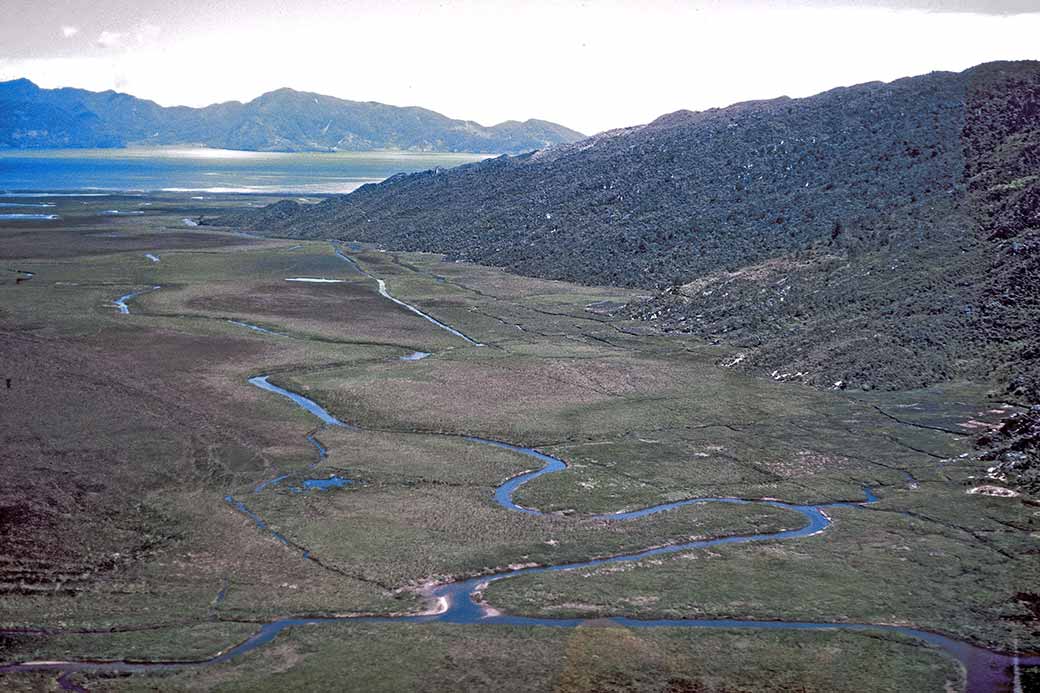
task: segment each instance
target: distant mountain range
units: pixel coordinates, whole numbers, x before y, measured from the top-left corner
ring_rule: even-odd
[[[265,94],[247,103],[229,102],[198,108],[160,106],[154,102],[112,91],[96,92],[72,88],[42,89],[26,78],[0,83],[0,149],[71,148],[108,148],[132,145],[194,145],[252,151],[349,151],[392,150],[494,153],[517,153],[582,139],[582,133],[542,120],[507,121],[488,128],[472,121],[455,120],[424,108],[391,106],[378,103],[349,101],[313,93],[282,89]]]
[[[514,157],[501,157],[448,170],[401,175],[312,206],[286,201],[219,221],[276,236],[341,238],[382,243],[389,248],[442,252],[453,258],[502,267],[517,273],[589,283],[645,287],[652,296],[629,306],[625,312],[663,330],[698,334],[733,347],[727,364],[829,388],[904,389],[964,378],[990,383],[1007,397],[1040,402],[1040,62],[988,63],[959,74],[944,73],[838,89],[809,98],[751,102],[698,113],[676,112],[653,122]]]

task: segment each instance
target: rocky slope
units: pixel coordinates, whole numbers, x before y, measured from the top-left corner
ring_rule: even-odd
[[[541,120],[509,121],[488,128],[471,121],[455,120],[426,109],[397,107],[371,102],[356,102],[284,88],[261,96],[247,103],[229,102],[198,109],[183,107],[164,108],[153,102],[110,91],[101,93],[77,89],[44,90],[25,79],[0,83],[0,148],[118,147],[130,144],[162,145],[179,144],[200,144],[219,148],[264,151],[361,151],[381,149],[499,153],[521,152],[582,138],[581,133]]]
[[[402,175],[311,207],[288,202],[222,221],[277,236],[346,238],[383,243],[391,248],[445,252],[449,257],[504,267],[520,273],[583,282],[645,287],[658,293],[627,311],[668,331],[691,332],[732,345],[736,365],[825,387],[910,388],[958,378],[988,379],[1020,401],[1040,399],[1040,106],[1040,62],[986,64],[959,74],[945,73],[838,89],[806,99],[753,102],[699,113],[677,112],[651,123],[516,157],[503,157],[453,169]]]
[[[1036,496],[1040,496],[1040,405],[1034,405],[1030,410],[1016,414],[1005,419],[999,429],[983,436],[977,441],[979,446],[985,450],[981,459],[997,462],[990,470],[990,476],[1001,481],[1009,482]]]

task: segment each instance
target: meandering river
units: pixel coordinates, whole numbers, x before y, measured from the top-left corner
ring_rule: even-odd
[[[691,505],[715,503],[773,506],[800,515],[804,523],[799,528],[767,533],[692,541],[579,562],[514,569],[431,587],[425,594],[431,605],[427,612],[414,615],[276,619],[264,625],[250,638],[211,658],[193,661],[50,661],[0,665],[0,672],[37,671],[62,671],[61,686],[75,686],[67,674],[77,672],[142,672],[204,666],[226,662],[267,644],[287,628],[308,624],[366,622],[419,624],[437,622],[466,625],[497,625],[572,628],[583,624],[583,618],[539,618],[505,614],[482,603],[479,597],[488,584],[524,575],[587,569],[603,565],[643,560],[650,557],[717,546],[757,542],[797,540],[825,532],[832,524],[825,510],[839,507],[858,508],[877,500],[871,489],[865,488],[863,500],[817,505],[798,505],[775,500],[717,497],[693,498],[622,512],[593,515],[596,519],[622,522]],[[904,635],[939,648],[965,666],[967,693],[1012,690],[1012,675],[1019,666],[1040,666],[1040,656],[1018,656],[995,652],[944,635],[910,627],[865,623],[733,620],[723,619],[635,619],[615,616],[608,621],[628,628],[671,628],[874,632]],[[542,511],[517,504],[513,497],[521,487],[544,475],[560,472],[568,467],[565,461],[537,450],[491,439],[470,436],[463,439],[472,444],[494,446],[528,457],[539,466],[502,482],[495,490],[494,499],[505,511],[541,516]],[[319,403],[270,382],[268,374],[251,377],[248,383],[287,400],[311,414],[324,426],[360,428],[337,418]],[[476,347],[482,345],[458,330],[388,293],[385,282],[367,272],[353,259],[336,249],[338,255],[378,282],[379,294]],[[321,562],[310,551],[268,527],[267,523],[238,499],[228,496],[225,500],[278,541],[301,551],[304,558]],[[305,480],[304,488],[342,487],[351,481],[334,476],[324,480]],[[278,338],[291,336],[239,321],[231,322]],[[129,312],[125,302],[153,288],[122,296],[114,302],[122,312]],[[286,474],[259,483],[254,490],[257,494],[287,478]],[[319,463],[327,449],[311,433],[306,437],[317,449]]]

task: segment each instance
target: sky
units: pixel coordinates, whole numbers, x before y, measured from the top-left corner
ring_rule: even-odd
[[[643,123],[678,109],[700,110],[752,99],[806,96],[835,87],[946,70],[958,71],[989,60],[1040,59],[1040,0],[687,0],[513,1],[333,0],[5,0],[4,21],[0,27],[0,80],[27,77],[43,87],[75,86],[95,90],[116,89],[166,105],[200,106],[227,100],[249,101],[262,93],[285,86],[350,99],[426,108],[489,125],[509,119],[542,118],[588,133]]]

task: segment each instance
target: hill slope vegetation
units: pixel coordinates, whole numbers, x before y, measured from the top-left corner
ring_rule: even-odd
[[[734,345],[739,366],[825,387],[910,388],[958,378],[989,379],[1022,398],[1038,398],[1040,272],[1040,63],[988,63],[959,74],[943,73],[837,89],[809,98],[752,102],[698,113],[676,112],[654,122],[523,155],[397,177],[309,207],[288,202],[220,221],[279,236],[345,238],[382,243],[396,249],[444,252],[451,258],[503,267],[518,273],[590,283],[645,287],[655,295],[628,307],[628,313],[671,331],[691,332]]]

